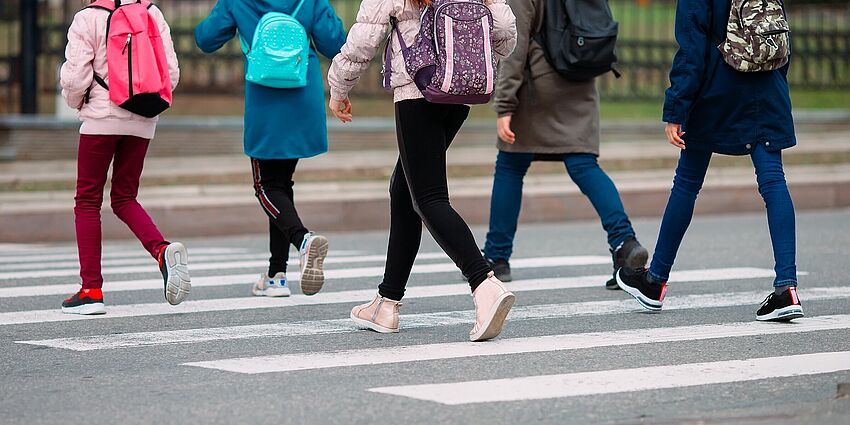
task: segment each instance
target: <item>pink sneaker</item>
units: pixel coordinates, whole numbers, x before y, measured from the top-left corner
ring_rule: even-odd
[[[470,333],[470,341],[482,341],[494,338],[500,334],[506,318],[516,299],[515,295],[506,289],[503,283],[496,278],[492,271],[488,277],[473,293],[476,315],[476,322]]]
[[[399,330],[399,310],[402,303],[377,295],[371,302],[354,307],[351,312],[350,316],[353,321],[361,326],[375,331],[381,333],[397,333]]]

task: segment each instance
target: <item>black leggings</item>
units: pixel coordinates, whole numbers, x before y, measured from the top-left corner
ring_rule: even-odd
[[[305,235],[308,231],[303,225],[294,206],[293,181],[293,176],[298,160],[294,159],[274,160],[260,160],[251,158],[255,194],[269,218],[269,244],[271,256],[269,260],[269,275],[272,276],[279,272],[285,272],[289,256],[289,244],[299,248]]]
[[[402,300],[415,258],[419,250],[423,223],[437,242],[463,273],[473,290],[486,279],[491,268],[483,257],[468,226],[449,203],[446,170],[446,151],[468,115],[470,107],[462,105],[433,104],[422,99],[401,101],[395,104],[397,135],[399,150],[399,157],[390,184],[391,223],[386,267],[383,281],[379,287],[379,295],[394,300]]]

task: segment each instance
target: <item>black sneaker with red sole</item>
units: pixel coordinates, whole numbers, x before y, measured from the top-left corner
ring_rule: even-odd
[[[61,308],[63,313],[69,314],[92,315],[105,314],[106,310],[103,300],[102,289],[82,289],[64,301]]]

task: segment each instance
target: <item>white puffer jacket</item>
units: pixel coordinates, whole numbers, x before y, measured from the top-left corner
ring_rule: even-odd
[[[94,73],[104,77],[108,83],[108,68],[106,54],[106,30],[109,13],[101,9],[86,8],[76,14],[68,32],[68,43],[65,50],[66,62],[61,66],[60,79],[62,95],[69,106],[78,110],[79,119],[83,122],[79,133],[91,135],[127,135],[150,139],[154,137],[158,117],[146,118],[123,109],[110,101],[108,91],[92,81]],[[165,49],[172,84],[172,88],[176,88],[179,78],[178,60],[174,49],[169,27],[162,13],[155,5],[148,9],[158,25]],[[85,94],[91,88],[89,102],[84,104]],[[122,0],[123,5],[134,0]]]
[[[420,29],[420,8],[414,0],[362,0],[356,21],[348,33],[347,40],[340,53],[334,58],[329,71],[328,78],[332,100],[345,100],[376,54],[390,29],[390,17],[395,17],[405,42],[408,46],[412,45]],[[495,53],[499,59],[509,56],[515,48],[517,36],[515,17],[505,0],[494,0],[488,5],[494,19],[494,29],[491,36]],[[394,91],[394,101],[422,98],[422,95],[406,71],[398,37],[393,33],[392,40],[392,69],[391,84]]]

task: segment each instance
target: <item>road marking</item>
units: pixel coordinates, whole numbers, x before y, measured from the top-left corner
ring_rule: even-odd
[[[787,356],[661,366],[601,371],[449,383],[372,388],[368,391],[452,405],[560,398],[687,387],[822,374],[850,370],[850,351],[841,351]]]
[[[31,263],[51,261],[78,260],[78,255],[74,246],[71,252],[64,249],[60,251],[52,250],[46,250],[33,248],[26,250],[16,250],[13,255],[6,255],[0,254],[0,263]],[[102,258],[108,259],[127,258],[138,258],[150,261],[151,257],[143,250],[139,248],[122,248],[112,249],[105,247],[102,254]],[[191,250],[193,254],[215,255],[218,254],[238,254],[247,252],[247,249],[239,248],[219,248],[211,247],[209,248],[195,248]],[[31,252],[26,254],[21,254],[21,252]]]
[[[232,264],[237,260],[255,260],[253,261],[240,261],[241,268],[249,267],[268,268],[268,259],[258,260],[256,259],[268,257],[268,253],[249,253],[245,254],[227,254],[190,256],[191,266],[200,266],[196,268],[201,270],[206,263],[226,261]],[[342,256],[332,250],[324,264],[340,264],[378,262],[386,261],[386,255]],[[150,257],[136,257],[132,258],[107,259],[101,262],[102,266],[120,266],[143,265],[143,267],[135,267],[131,269],[138,270],[151,271],[155,266],[156,262]],[[65,273],[72,269],[75,275],[79,272],[78,261],[60,262],[51,262],[50,266],[58,272]],[[33,263],[15,263],[13,264],[0,264],[0,271],[14,270],[20,273],[26,273],[32,271]],[[417,260],[448,259],[447,255],[442,252],[433,252],[431,253],[421,253],[417,256]],[[292,267],[298,267],[298,259],[292,259],[287,263]],[[105,272],[110,273],[111,268],[105,268]],[[71,269],[61,270],[67,267],[76,267]],[[297,258],[297,253],[291,256]]]
[[[20,343],[81,351],[157,346],[267,337],[285,337],[351,333],[361,330],[348,318],[342,319],[190,329],[72,337],[16,342]],[[510,314],[510,322],[528,320],[561,319],[580,316],[630,313],[635,311],[634,300],[623,300],[553,304],[515,307]],[[673,310],[752,305],[756,304],[763,295],[762,291],[730,294],[730,299],[720,303],[716,302],[716,295],[693,295],[669,298],[666,309]],[[402,330],[408,330],[442,326],[471,325],[474,320],[474,313],[470,310],[401,315],[400,323]],[[815,289],[806,293],[806,301],[846,297],[850,297],[850,288],[845,288],[845,292]]]
[[[558,257],[544,257],[520,259],[512,261],[512,268],[575,266],[606,264],[612,262],[609,256],[560,256]],[[0,273],[0,280],[71,276],[79,275],[79,269],[63,269],[61,270],[40,270],[20,271]],[[218,270],[240,268],[264,268],[268,267],[268,261],[246,261],[202,263],[193,263],[190,256],[190,271],[207,270]],[[384,267],[366,267],[361,268],[342,270],[326,270],[325,273],[327,278],[349,278],[382,276],[384,272]],[[106,275],[111,274],[144,273],[157,271],[155,264],[147,266],[135,266],[104,268],[101,272]],[[416,265],[411,273],[431,273],[457,271],[457,266],[452,263]],[[384,260],[386,256],[377,256]]]
[[[656,328],[504,339],[499,339],[485,343],[458,342],[365,349],[273,355],[184,363],[186,365],[246,374],[253,374],[400,363],[515,354],[563,351],[603,347],[699,340],[806,332],[841,329],[850,329],[850,315],[838,315],[798,320],[792,325],[751,321],[725,324],[697,325],[667,328]]]
[[[266,297],[231,298],[187,301],[177,306],[171,306],[164,303],[152,303],[108,306],[106,315],[95,316],[65,315],[58,309],[6,312],[0,313],[0,326],[17,324],[87,320],[101,320],[119,318],[220,311],[233,311],[238,310],[363,302],[375,296],[375,289],[325,292],[312,296],[296,295],[286,298],[275,299]],[[610,275],[599,275],[568,278],[554,278],[515,281],[507,285],[516,292],[564,289],[582,287],[600,286]],[[762,269],[741,268],[743,269],[714,269],[677,272],[673,273],[671,278],[678,282],[727,280],[771,276],[773,272]],[[469,287],[465,284],[443,284],[445,285],[412,286],[407,288],[405,299],[463,295],[469,295]],[[803,299],[811,299],[811,287],[804,294]],[[728,296],[718,297],[718,302],[723,302]],[[735,270],[742,272],[736,275]]]
[[[58,284],[52,285],[17,286],[4,288],[0,288],[0,298],[70,294],[79,290],[79,284]],[[591,257],[545,257],[515,260],[514,269],[549,267],[565,267],[600,264]],[[237,274],[239,275],[208,276],[192,278],[192,287],[215,286],[250,283],[258,278],[258,274]],[[363,267],[356,268],[324,270],[326,279],[335,279],[377,277],[382,276],[384,272],[384,267]],[[156,289],[161,290],[163,284],[161,278],[111,282],[107,286],[107,292]],[[423,274],[449,272],[458,270],[453,263],[442,263],[440,264],[418,264],[413,267],[412,274]],[[291,272],[286,274],[289,282],[300,281],[300,272]],[[190,265],[190,270],[197,270],[196,266]],[[434,253],[433,258],[442,258]],[[263,271],[268,263],[263,262]],[[218,263],[219,265],[228,263]]]

